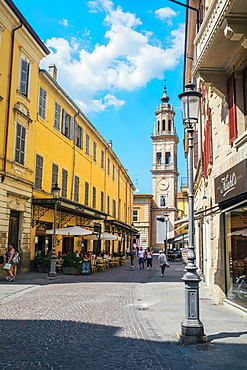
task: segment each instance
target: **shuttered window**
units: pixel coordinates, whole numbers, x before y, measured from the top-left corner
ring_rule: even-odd
[[[209,163],[213,162],[212,161],[212,151],[211,132],[211,112],[209,107],[207,107],[207,117],[206,124],[204,132],[204,177],[207,178],[208,176],[208,169]]]
[[[74,201],[79,202],[79,177],[77,176],[75,176],[74,189]]]
[[[227,81],[228,101],[228,117],[229,137],[229,143],[231,144],[237,137],[237,122],[236,111],[235,84],[235,80],[234,73],[232,73],[230,77],[229,77]]]
[[[44,119],[46,118],[46,102],[47,92],[41,87],[43,86],[40,86],[39,93],[39,116]]]
[[[84,201],[84,205],[87,206],[88,206],[89,200],[89,184],[86,180],[85,182],[85,186]]]
[[[67,196],[67,191],[68,175],[68,171],[64,169],[62,171],[62,197],[66,198]]]
[[[60,131],[60,127],[61,111],[61,106],[56,102],[55,101],[54,117],[54,128],[59,131]]]
[[[36,166],[35,181],[35,185],[36,189],[42,189],[42,183],[43,165],[43,157],[37,154],[36,157]]]
[[[73,120],[72,116],[67,113],[65,109],[63,109],[62,118],[62,134],[66,137],[71,140],[72,139],[73,131]]]
[[[52,178],[51,191],[53,187],[58,184],[58,165],[57,165],[53,163],[52,166]]]
[[[29,71],[30,65],[26,60],[22,59],[21,58],[20,67],[20,77],[19,90],[23,95],[28,96],[29,77]]]
[[[83,133],[82,129],[83,130],[81,126],[76,122],[75,127],[75,144],[78,148],[82,149],[82,137]]]
[[[16,138],[15,157],[15,161],[23,165],[24,165],[25,155],[25,145],[26,135],[26,131],[25,127],[17,123],[16,128]]]
[[[96,209],[96,187],[93,186],[92,191],[92,208]]]

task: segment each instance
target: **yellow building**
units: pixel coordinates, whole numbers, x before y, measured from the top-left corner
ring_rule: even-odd
[[[56,208],[56,227],[78,225],[100,233],[105,231],[119,236],[118,241],[101,241],[101,245],[92,240],[84,240],[72,236],[64,237],[57,235],[56,249],[66,252],[76,249],[94,250],[123,251],[130,243],[132,231],[133,194],[134,186],[127,173],[112,149],[112,142],[106,142],[97,130],[56,81],[56,65],[50,65],[49,72],[39,69],[39,61],[50,52],[10,0],[0,0],[0,25],[1,39],[0,55],[2,62],[0,68],[1,90],[0,124],[3,134],[0,140],[0,172],[1,176],[0,191],[0,217],[1,225],[0,242],[1,254],[4,254],[8,243],[13,242],[19,246],[22,258],[21,271],[29,270],[30,261],[34,259],[35,251],[49,252],[52,245],[52,237],[46,231],[53,228],[55,220],[54,216]],[[57,184],[61,190],[59,199],[52,199],[52,189]]]

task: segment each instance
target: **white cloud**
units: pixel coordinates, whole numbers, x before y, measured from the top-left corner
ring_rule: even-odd
[[[58,22],[66,27],[68,27],[69,23],[68,24],[68,20],[64,19],[63,19]]]
[[[161,8],[155,11],[156,18],[157,18],[164,22],[165,20],[170,26],[172,23],[172,17],[174,17],[178,15],[174,10],[169,7],[163,7],[165,8]]]
[[[107,41],[105,45],[96,44],[92,52],[88,52],[82,45],[81,39],[72,38],[68,41],[62,38],[52,38],[47,41],[47,46],[51,49],[51,54],[43,60],[42,64],[46,69],[51,62],[57,64],[59,82],[73,99],[77,99],[77,103],[85,112],[100,111],[112,108],[119,109],[125,102],[116,97],[122,90],[131,91],[144,87],[151,80],[155,78],[163,78],[165,71],[174,67],[183,53],[183,37],[184,33],[182,27],[172,31],[167,49],[163,49],[157,41],[155,46],[152,39],[153,33],[136,31],[136,27],[142,24],[139,18],[129,12],[125,12],[119,7],[114,11],[112,1],[106,0],[97,0],[88,2],[90,9],[107,12],[104,22],[108,27],[108,31],[104,34]],[[95,100],[96,92],[99,97],[100,92],[104,97]]]

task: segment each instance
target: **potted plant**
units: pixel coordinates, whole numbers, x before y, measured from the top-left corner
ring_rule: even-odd
[[[36,255],[34,259],[35,266],[35,270],[39,272],[43,272],[48,273],[50,270],[50,257],[46,257],[41,255]]]
[[[67,255],[63,256],[63,264],[62,271],[64,274],[68,274],[75,275],[81,274],[82,268],[82,259],[81,257],[77,257],[76,253],[73,252],[69,252]]]

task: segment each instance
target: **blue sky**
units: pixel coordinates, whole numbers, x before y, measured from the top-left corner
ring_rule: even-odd
[[[103,0],[87,1],[73,0],[69,1],[59,0],[36,2],[32,0],[14,0],[15,4],[39,36],[51,50],[51,54],[41,62],[41,67],[47,69],[49,64],[56,63],[58,70],[58,82],[79,106],[107,141],[112,140],[114,150],[137,188],[142,192],[151,193],[152,142],[150,138],[155,120],[155,110],[160,103],[165,79],[170,102],[176,111],[175,124],[180,141],[178,158],[179,172],[182,177],[186,177],[186,166],[183,151],[183,128],[178,94],[183,91],[183,59],[185,11],[183,7],[166,0],[141,1],[125,0]]]

